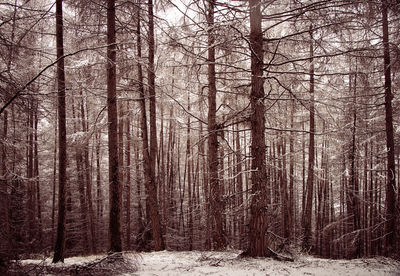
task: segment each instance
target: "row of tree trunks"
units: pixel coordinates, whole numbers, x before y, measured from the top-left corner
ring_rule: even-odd
[[[154,23],[153,18],[153,2],[149,0],[147,6],[149,25],[149,61],[147,69],[147,91],[144,85],[142,62],[137,65],[141,113],[139,119],[143,142],[142,153],[145,184],[147,225],[151,230],[155,250],[165,249],[164,237],[172,237],[173,230],[184,237],[190,251],[198,244],[197,237],[203,240],[205,248],[224,249],[231,237],[237,238],[238,247],[246,246],[242,238],[245,233],[245,222],[250,217],[247,255],[252,256],[271,256],[269,234],[281,235],[283,241],[294,239],[299,234],[296,202],[298,201],[295,175],[298,171],[295,154],[295,133],[289,132],[289,139],[282,134],[269,143],[271,166],[266,165],[265,99],[263,70],[264,64],[261,0],[250,0],[250,32],[251,72],[250,116],[251,134],[240,137],[240,125],[225,127],[218,124],[217,118],[216,25],[214,17],[216,1],[205,0],[206,7],[208,48],[207,67],[208,82],[207,153],[202,142],[197,145],[197,160],[191,116],[187,114],[186,151],[180,145],[184,140],[172,121],[173,113],[171,107],[167,146],[164,145],[164,112],[161,108],[160,146],[157,145]],[[314,74],[314,37],[310,26],[310,81],[308,159],[306,155],[306,138],[302,142],[302,170],[303,187],[301,224],[303,228],[303,250],[313,249],[321,255],[355,257],[371,254],[393,254],[396,249],[396,170],[394,137],[387,10],[387,2],[382,0],[385,83],[385,97],[386,147],[380,148],[376,138],[360,142],[361,134],[357,131],[368,118],[362,118],[356,110],[361,102],[357,88],[360,75],[349,73],[350,94],[352,98],[348,121],[351,131],[342,154],[341,166],[339,207],[336,206],[329,153],[329,136],[315,137]],[[140,146],[131,151],[131,136],[133,132],[129,113],[126,117],[121,103],[117,111],[116,75],[115,1],[109,0],[107,14],[107,86],[110,211],[110,252],[121,252],[123,243],[131,249],[131,174],[131,153],[135,152],[135,162],[140,163]],[[80,222],[86,227],[82,229],[85,253],[96,252],[97,231],[103,220],[103,200],[101,178],[101,132],[96,132],[96,200],[92,198],[93,185],[89,139],[75,148]],[[64,257],[66,209],[72,212],[74,200],[70,189],[66,189],[66,134],[65,85],[62,25],[62,1],[56,1],[56,11],[58,102],[58,147],[54,152],[54,157],[58,153],[59,178],[58,223],[53,262],[62,261]],[[33,100],[27,118],[26,154],[27,198],[26,204],[29,241],[42,239],[42,205],[39,177],[39,139],[38,135],[39,111],[37,104]],[[1,146],[2,207],[0,220],[6,225],[1,235],[10,235],[7,181],[7,149]],[[81,102],[71,104],[74,133],[82,132],[89,136],[89,113],[81,90]],[[137,13],[137,57],[141,60],[141,16]],[[271,203],[280,205],[281,214],[280,223],[273,224],[268,221],[277,217],[270,208]],[[141,184],[137,179],[138,219],[144,217],[141,206]],[[55,221],[56,174],[54,172],[52,226]],[[8,136],[8,112],[3,112],[3,135]],[[291,106],[290,128],[295,129],[295,104]],[[384,166],[387,174],[385,181],[376,169]],[[385,149],[388,157],[383,161],[376,156]],[[219,140],[233,146],[233,153],[226,147],[220,145]],[[199,121],[199,137],[203,137],[203,124]],[[13,191],[16,201],[23,201],[17,191]],[[187,113],[192,112],[189,93]],[[377,218],[385,213],[385,223]],[[149,104],[149,112],[146,111],[146,98]],[[279,126],[286,129],[288,121]],[[246,147],[250,135],[251,147]],[[347,242],[351,237],[355,246]],[[321,150],[317,150],[317,144],[321,144]],[[10,245],[2,239],[6,248]],[[125,230],[124,241],[121,229]],[[323,122],[323,133],[327,129]],[[137,176],[141,169],[136,167]],[[314,237],[312,226],[315,221]],[[122,209],[124,203],[125,221]],[[126,197],[122,201],[123,190]]]

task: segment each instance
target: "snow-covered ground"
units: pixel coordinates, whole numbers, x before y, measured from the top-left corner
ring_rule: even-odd
[[[371,259],[343,260],[332,260],[316,258],[308,256],[298,256],[294,262],[279,261],[263,258],[237,258],[239,252],[232,251],[222,252],[207,252],[191,251],[177,252],[163,251],[159,252],[141,253],[138,255],[130,253],[125,254],[125,258],[137,260],[139,264],[138,271],[130,273],[122,273],[119,275],[144,275],[146,276],[155,275],[225,275],[229,276],[260,275],[332,275],[336,276],[355,275],[400,275],[400,262],[391,259],[379,257]],[[92,262],[105,256],[91,256],[87,257],[75,257],[66,259],[64,264],[51,265],[49,259],[42,261],[42,264],[53,266],[74,266]],[[40,261],[34,260],[23,260],[24,265],[40,263]]]

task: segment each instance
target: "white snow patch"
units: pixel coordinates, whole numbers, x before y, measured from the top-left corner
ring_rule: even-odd
[[[121,275],[139,275],[148,276],[158,275],[162,276],[173,275],[225,275],[229,276],[262,275],[276,276],[285,275],[311,275],[326,276],[330,275],[343,276],[359,276],[400,275],[400,262],[387,258],[380,257],[367,259],[343,260],[336,260],[315,258],[310,256],[298,256],[294,262],[279,261],[266,258],[237,258],[240,252],[236,251],[213,252],[207,251],[184,251],[180,252],[163,251],[157,252],[140,253],[138,258],[136,254],[125,254],[125,258],[131,258],[139,261],[139,270],[130,274],[128,273],[121,273]],[[82,265],[86,263],[94,261],[105,256],[96,255],[98,256],[77,257],[67,258],[64,264],[54,264],[57,266],[63,266]],[[43,262],[43,260],[23,260],[22,264],[31,264]],[[45,259],[45,263],[52,266],[51,259]]]
[[[142,253],[139,270],[135,275],[227,275],[231,276],[252,275],[323,275],[338,275],[342,276],[347,275],[400,275],[400,263],[393,260],[384,258],[368,259],[346,260],[332,260],[309,257],[299,257],[295,262],[286,262],[274,260],[267,258],[236,258],[240,252],[200,252],[196,251],[184,252],[173,252],[164,251],[160,252]]]

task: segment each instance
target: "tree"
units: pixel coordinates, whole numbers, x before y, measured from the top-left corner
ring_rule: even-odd
[[[395,155],[393,127],[393,113],[392,102],[393,96],[391,90],[391,65],[389,43],[388,20],[388,6],[389,4],[387,0],[382,0],[382,23],[383,38],[382,36],[384,51],[384,74],[385,80],[384,84],[385,94],[385,115],[386,137],[387,162],[386,205],[386,221],[385,225],[386,243],[386,250],[385,254],[389,255],[395,252],[396,219],[396,195],[395,191],[396,183]]]
[[[226,245],[223,228],[221,193],[218,170],[219,170],[218,151],[218,133],[220,130],[216,122],[216,83],[215,60],[215,39],[214,12],[215,0],[208,0],[207,19],[208,31],[208,156],[209,176],[210,198],[210,205],[212,216],[212,236],[214,249],[218,250],[224,248]]]
[[[264,100],[265,94],[264,90],[263,67],[263,41],[261,25],[261,0],[249,0],[250,16],[250,39],[251,61],[251,92],[250,96],[251,112],[251,135],[252,139],[251,146],[251,157],[252,155],[251,170],[252,196],[250,210],[249,235],[249,242],[246,255],[254,257],[270,256],[269,251],[267,251],[269,245],[268,236],[268,217],[269,189],[266,176],[266,166],[265,123],[264,110],[265,112]]]
[[[58,131],[59,163],[59,180],[58,203],[58,213],[57,234],[54,252],[53,263],[62,262],[64,261],[65,238],[66,228],[65,230],[66,216],[66,178],[67,156],[66,131],[66,116],[65,93],[65,78],[64,63],[63,24],[62,0],[56,0],[56,35],[57,57],[58,61],[57,66],[58,103],[58,125],[59,133]]]
[[[157,148],[157,140],[156,117],[156,107],[155,74],[154,58],[155,50],[154,27],[153,2],[152,0],[148,0],[148,21],[149,30],[148,39],[149,55],[148,78],[150,109],[150,169],[151,177],[148,190],[149,192],[148,197],[150,206],[150,215],[152,224],[154,247],[155,251],[161,250],[165,247],[161,229],[161,223],[157,198],[156,168]]]
[[[122,190],[119,178],[118,149],[118,138],[117,133],[118,121],[117,104],[116,81],[116,39],[115,16],[115,0],[107,0],[107,57],[107,97],[108,119],[108,144],[109,166],[109,202],[110,206],[109,213],[109,224],[110,252],[122,252],[121,229],[121,218]]]
[[[310,79],[310,87],[309,94],[310,92],[309,111],[310,116],[309,127],[309,143],[308,166],[307,181],[307,185],[306,196],[306,202],[305,209],[303,215],[303,222],[304,234],[302,247],[306,250],[309,250],[311,246],[311,239],[312,231],[311,233],[312,211],[313,194],[314,180],[314,171],[315,149],[315,141],[314,137],[315,129],[315,120],[314,97],[314,61],[313,56],[314,54],[313,45],[312,24],[310,27],[310,73],[309,71]]]

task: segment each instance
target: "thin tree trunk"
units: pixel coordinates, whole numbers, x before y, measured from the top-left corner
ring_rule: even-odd
[[[96,187],[97,191],[96,195],[97,215],[97,225],[99,228],[102,223],[103,211],[103,197],[101,181],[101,171],[100,156],[101,132],[97,130],[96,131],[96,182]]]
[[[130,122],[129,115],[125,120],[126,142],[125,160],[126,168],[126,180],[125,184],[126,196],[126,203],[125,207],[126,213],[126,217],[125,221],[126,227],[126,250],[130,250],[131,246],[131,242],[130,238],[131,234],[131,141]],[[128,109],[129,111],[129,107],[128,105]]]
[[[79,197],[80,209],[80,221],[82,228],[83,234],[80,235],[81,239],[81,243],[82,243],[86,254],[91,252],[90,244],[89,240],[90,238],[87,226],[88,221],[87,216],[87,209],[88,211],[85,193],[85,182],[83,168],[83,158],[82,149],[80,145],[78,145],[75,150],[75,157],[77,177],[76,180],[78,184]],[[73,130],[76,134],[79,130],[76,123],[77,120],[75,110],[75,105],[73,97],[72,100],[72,112]]]
[[[56,36],[57,58],[58,59],[57,66],[58,101],[58,117],[59,135],[58,139],[59,151],[59,179],[58,208],[57,236],[54,251],[53,263],[56,263],[60,261],[64,261],[65,238],[66,206],[66,200],[65,196],[66,192],[66,171],[67,161],[66,128],[66,118],[65,95],[65,77],[64,64],[63,29],[62,0],[56,0]]]
[[[7,189],[8,182],[7,179],[7,149],[5,143],[0,143],[0,154],[1,158],[0,162],[0,225],[0,259],[4,260],[8,259],[9,254],[11,247],[11,235],[10,231],[9,208],[9,195]],[[3,139],[7,139],[8,133],[8,112],[4,110],[3,117],[2,138]]]
[[[215,55],[214,12],[215,0],[208,0],[207,16],[208,34],[208,156],[209,175],[210,197],[210,208],[212,220],[211,230],[212,229],[213,248],[217,250],[226,247],[226,242],[224,237],[222,211],[221,190],[218,173],[219,166],[218,155],[218,138],[217,133],[219,130],[216,121],[216,83],[215,60]]]
[[[31,99],[28,115],[27,133],[27,142],[28,146],[27,151],[27,197],[26,205],[28,225],[27,223],[28,231],[27,229],[28,236],[28,243],[31,248],[29,249],[33,250],[36,244],[34,242],[36,239],[36,227],[35,216],[36,218],[35,209],[35,190],[34,167],[34,106],[33,99]]]
[[[309,107],[310,115],[309,146],[308,167],[307,184],[306,203],[303,221],[304,234],[303,243],[302,245],[303,249],[308,250],[311,248],[311,242],[312,234],[311,230],[312,222],[312,205],[313,197],[314,175],[315,146],[314,144],[315,122],[314,97],[314,75],[313,52],[313,43],[312,28],[310,25],[310,90],[310,103]]]
[[[161,222],[157,197],[156,168],[157,146],[156,113],[156,102],[155,79],[155,71],[154,60],[155,50],[154,27],[153,4],[153,0],[148,0],[148,16],[149,24],[148,22],[149,30],[148,40],[149,52],[148,79],[150,110],[150,163],[151,181],[149,184],[150,212],[153,234],[154,248],[156,251],[163,250],[165,246],[162,234]]]
[[[38,225],[38,241],[41,246],[42,243],[42,236],[43,232],[42,225],[41,201],[40,187],[39,170],[39,166],[38,145],[38,104],[36,101],[34,111],[34,154],[33,175],[35,180],[36,196],[36,206]]]
[[[58,130],[57,125],[57,123],[54,129],[54,143],[53,162],[53,185],[52,194],[52,211],[51,215],[52,231],[52,237],[51,244],[54,244],[55,232],[55,212],[56,192],[56,188],[57,162],[57,132]],[[58,113],[58,109],[56,112],[55,121],[57,121]]]
[[[391,67],[389,43],[388,18],[388,0],[382,0],[383,39],[384,55],[384,71],[385,81],[384,85],[385,89],[385,111],[386,133],[387,163],[387,172],[386,195],[386,211],[385,234],[386,238],[385,255],[390,255],[396,252],[396,245],[395,241],[396,235],[396,197],[395,191],[396,187],[395,166],[394,141],[393,120],[392,101],[393,97],[391,89]]]
[[[118,146],[118,138],[117,134],[118,120],[117,104],[116,83],[116,39],[115,16],[115,0],[107,0],[107,57],[107,97],[108,119],[108,142],[109,164],[109,201],[110,206],[109,213],[109,224],[110,252],[122,252],[121,231],[121,205],[122,193],[121,184],[119,180]]]
[[[96,246],[95,233],[94,215],[92,197],[92,183],[90,163],[89,156],[89,140],[87,140],[84,145],[83,151],[84,171],[86,186],[86,198],[88,211],[89,237],[90,252],[94,254],[97,250]],[[81,99],[81,115],[82,131],[88,136],[88,130],[85,113],[84,104],[84,100],[82,90],[80,91]]]
[[[239,248],[242,248],[242,243],[243,239],[242,239],[244,232],[244,226],[245,224],[244,217],[243,190],[243,174],[242,176],[243,170],[242,163],[244,159],[242,156],[239,129],[239,125],[237,125],[236,140],[236,207],[238,211],[237,219],[239,231],[238,235],[239,243]]]
[[[141,111],[141,127],[143,142],[143,148],[144,170],[146,186],[145,184],[147,198],[146,202],[147,210],[150,212],[147,214],[150,219],[152,225],[154,245],[154,250],[163,250],[164,246],[162,236],[160,219],[158,210],[157,193],[157,189],[155,181],[155,154],[154,156],[154,160],[151,160],[151,151],[149,148],[149,142],[147,126],[146,106],[143,79],[143,71],[140,62],[137,64],[138,70],[138,75]],[[138,12],[137,31],[137,53],[139,60],[142,56],[141,49],[140,15]],[[153,53],[153,69],[149,68],[149,77],[154,78],[154,51]],[[153,6],[150,0],[148,6],[149,10],[152,13]],[[154,79],[149,81],[149,85],[154,88]],[[154,99],[154,105],[152,109],[154,113],[153,115],[155,121],[155,97]],[[154,19],[149,14],[149,18]],[[154,133],[153,138],[156,138]],[[154,130],[155,132],[155,128],[150,128]],[[154,42],[154,36],[153,38],[153,44]],[[149,24],[149,26],[153,24]]]
[[[192,165],[191,161],[193,157],[192,156],[191,152],[190,131],[191,126],[190,115],[188,115],[187,128],[187,133],[186,154],[187,174],[188,196],[188,226],[189,248],[190,252],[193,248],[193,238],[194,240],[193,233],[193,209],[192,194],[193,196],[192,187]],[[190,113],[190,103],[189,94],[188,97],[188,110]]]
[[[294,140],[294,134],[291,130],[289,138],[289,212],[290,216],[289,219],[289,223],[291,227],[290,231],[292,240],[296,239],[296,220],[297,216],[296,207],[296,201],[294,187],[294,178],[295,180],[294,171],[295,167],[294,166],[295,161]],[[293,129],[294,127],[295,102],[293,98],[291,101],[291,109],[290,128]]]
[[[288,192],[287,186],[287,178],[286,151],[286,143],[285,138],[281,137],[280,145],[278,145],[281,149],[281,154],[279,157],[280,161],[281,159],[281,164],[280,168],[281,172],[281,199],[282,213],[283,229],[282,233],[284,238],[286,239],[290,239],[290,232],[291,228],[290,221],[290,215],[289,208],[290,208]]]

